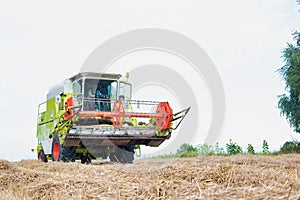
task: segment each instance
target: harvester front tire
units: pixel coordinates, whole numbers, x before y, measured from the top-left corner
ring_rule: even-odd
[[[70,146],[70,155],[69,153],[70,157],[70,161],[72,162],[75,162],[76,158],[76,149],[77,147],[76,146],[72,146],[71,148]]]
[[[38,160],[42,161],[43,162],[48,162],[47,156],[45,154],[43,150],[44,149],[41,149],[38,154]]]
[[[60,161],[61,157],[61,153],[62,149],[60,143],[60,141],[58,135],[55,135],[52,140],[52,161]]]
[[[111,154],[109,156],[110,161],[113,162],[118,162],[117,158],[115,153]]]
[[[129,145],[131,146],[118,146],[115,153],[110,155],[109,157],[112,163],[113,162],[118,162],[124,164],[126,164],[133,163],[134,157],[134,145]]]
[[[75,162],[76,156],[76,146],[61,146],[61,160],[64,162]]]
[[[91,157],[90,159],[89,155],[84,156],[86,155],[82,155],[80,156],[81,164],[91,164]]]
[[[126,155],[126,163],[133,163],[135,151],[134,150],[134,145],[129,145],[131,146],[126,146],[126,152],[127,150]]]

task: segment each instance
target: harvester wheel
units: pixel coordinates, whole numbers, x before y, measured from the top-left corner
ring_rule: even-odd
[[[129,145],[131,146],[118,146],[115,153],[110,155],[109,157],[111,162],[117,162],[125,164],[129,163],[133,163],[134,157],[134,145]]]
[[[53,137],[52,144],[52,161],[60,161],[61,155],[61,148],[60,141],[58,135],[56,135]]]
[[[86,164],[91,164],[92,161],[90,157],[88,155],[87,159]]]
[[[127,146],[127,153],[128,151],[127,156],[127,163],[133,163],[135,151],[134,150],[134,145],[129,145],[131,146]]]
[[[44,149],[41,149],[38,154],[38,160],[42,161],[43,162],[48,162],[48,160],[43,150]]]
[[[91,164],[91,159],[87,154],[86,156],[82,154],[80,157],[81,163],[82,164]]]
[[[70,157],[70,161],[72,162],[75,162],[76,158],[76,149],[77,147],[76,146],[72,146],[71,148],[70,146],[70,155],[69,153]]]
[[[76,146],[61,146],[61,160],[64,162],[75,162],[76,154]]]
[[[111,162],[118,162],[116,155],[116,153],[113,153],[109,155],[109,158]]]

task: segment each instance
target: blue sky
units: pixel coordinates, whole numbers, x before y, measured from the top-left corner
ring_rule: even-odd
[[[83,3],[79,1],[52,1],[47,3],[39,1],[2,1],[0,8],[0,69],[1,73],[0,86],[1,93],[0,104],[1,113],[0,118],[1,122],[0,159],[16,160],[33,158],[36,156],[29,151],[36,146],[35,136],[37,107],[45,98],[48,89],[53,85],[78,72],[82,64],[90,53],[104,41],[117,34],[139,28],[161,28],[176,31],[187,36],[199,44],[208,54],[216,65],[224,84],[227,105],[226,119],[223,131],[220,138],[220,143],[224,145],[230,138],[236,141],[244,147],[249,143],[253,144],[256,149],[260,150],[262,140],[266,139],[270,144],[271,149],[276,149],[287,140],[291,139],[292,131],[284,118],[280,117],[277,106],[277,95],[284,92],[284,84],[275,71],[284,64],[280,54],[286,43],[292,41],[291,32],[296,29],[300,31],[300,6],[294,1],[283,0],[245,1],[232,0],[226,1],[142,1],[91,1]]]

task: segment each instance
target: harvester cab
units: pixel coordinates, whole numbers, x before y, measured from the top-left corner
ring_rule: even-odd
[[[132,87],[130,83],[120,80],[121,74],[109,74],[91,73],[87,72],[85,73],[80,73],[66,80],[62,83],[50,89],[47,95],[47,100],[39,105],[38,110],[37,135],[38,144],[37,149],[39,159],[46,162],[50,159],[54,161],[74,161],[79,158],[82,163],[89,163],[93,159],[100,157],[105,158],[109,157],[112,162],[130,163],[133,161],[135,149],[139,148],[140,145],[144,145],[157,147],[171,136],[171,132],[178,127],[190,108],[186,109],[174,114],[168,102],[147,101],[135,100],[131,100]],[[138,108],[143,111],[136,112],[134,108]],[[178,121],[175,126],[174,121]]]

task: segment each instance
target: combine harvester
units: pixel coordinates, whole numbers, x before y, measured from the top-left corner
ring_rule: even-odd
[[[168,102],[147,101],[131,100],[131,91],[132,87],[130,83],[120,80],[121,74],[104,74],[87,72],[85,73],[80,73],[66,80],[61,84],[51,88],[47,96],[47,101],[38,106],[37,138],[38,142],[37,151],[38,159],[44,162],[49,160],[56,161],[73,162],[77,159],[80,159],[82,163],[90,163],[91,159],[100,158],[106,159],[108,156],[112,162],[132,163],[134,159],[135,148],[140,150],[140,145],[144,145],[156,147],[163,143],[165,140],[170,138],[172,130],[176,129],[188,112],[190,108],[186,109],[174,114]],[[145,110],[156,110],[156,112],[133,112],[133,107]],[[178,119],[176,126],[172,123]],[[125,73],[128,81],[129,73]],[[145,122],[145,118],[148,118],[148,122]]]

